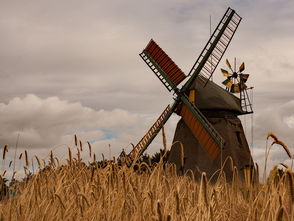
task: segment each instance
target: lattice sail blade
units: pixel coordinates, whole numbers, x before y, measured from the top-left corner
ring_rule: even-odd
[[[185,104],[182,106],[180,114],[182,117],[187,126],[188,126],[195,137],[206,151],[211,159],[213,160],[217,157],[221,150],[223,143],[223,139],[209,122],[201,113],[198,109],[198,108],[191,104],[187,99],[188,98],[183,97],[182,100]]]
[[[207,79],[208,79],[206,83],[208,82],[216,68],[223,56],[241,21],[241,18],[233,9],[229,8],[228,9],[218,25],[198,58],[194,64],[188,76],[192,75],[189,80],[185,84],[182,89],[183,92],[190,87],[198,75],[201,75]]]
[[[176,104],[174,104],[171,109],[170,105],[168,105],[159,117],[147,132],[143,137],[128,155],[132,161],[133,160],[136,159],[135,158],[140,156],[146,150],[149,145],[159,132],[165,123],[169,118],[173,112],[173,111],[176,106]]]
[[[174,90],[175,90],[180,83],[187,77],[184,73],[172,60],[156,43],[152,38],[146,47],[140,55],[141,57],[166,87],[169,91]]]

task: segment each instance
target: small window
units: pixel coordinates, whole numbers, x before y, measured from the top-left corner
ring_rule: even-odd
[[[243,147],[241,135],[241,132],[240,131],[236,131],[236,134],[238,142],[241,148],[242,147]]]

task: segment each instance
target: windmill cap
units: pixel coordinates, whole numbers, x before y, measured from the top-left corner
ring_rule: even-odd
[[[201,110],[221,110],[230,111],[240,115],[244,113],[240,105],[240,99],[235,96],[224,89],[213,82],[212,81],[208,81],[207,86],[203,87],[206,81],[203,76],[199,76],[193,83],[190,88],[191,89],[195,89],[196,91],[196,106]]]

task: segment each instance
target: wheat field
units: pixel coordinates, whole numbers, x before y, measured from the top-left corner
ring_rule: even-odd
[[[63,165],[51,150],[49,161],[40,160],[37,156],[33,156],[39,166],[36,172],[29,171],[29,163],[34,161],[28,158],[28,152],[21,153],[18,158],[14,157],[14,161],[24,161],[25,176],[21,181],[11,178],[9,185],[5,177],[5,170],[0,177],[0,221],[11,220],[29,220],[33,221],[60,220],[105,220],[109,221],[116,220],[152,220],[157,221],[180,220],[214,221],[223,220],[254,221],[265,220],[294,220],[294,174],[288,166],[281,163],[285,170],[279,169],[278,164],[272,168],[268,177],[263,179],[262,184],[253,179],[242,183],[238,177],[238,171],[232,167],[233,180],[227,181],[224,172],[220,171],[217,180],[213,184],[203,172],[200,177],[194,177],[193,171],[178,172],[176,166],[166,162],[166,145],[164,141],[164,151],[154,154],[156,159],[148,157],[137,161],[130,165],[107,160],[97,161],[89,142],[87,142],[89,155],[93,160],[87,163],[82,160],[81,153],[83,149],[82,142],[75,137],[75,147],[77,151],[73,154],[71,148],[68,148],[68,156]],[[273,144],[279,144],[285,151],[289,157],[294,159],[288,147],[273,134],[268,133],[265,155],[265,170],[269,153]],[[9,147],[5,145],[3,149],[3,159],[2,170]],[[268,139],[274,139],[273,143],[268,147]],[[11,160],[9,167],[13,164]]]
[[[294,189],[293,184],[293,174],[288,168],[282,175],[277,167],[273,168],[270,175],[265,184],[245,185],[234,179],[232,183],[227,183],[224,176],[220,176],[216,184],[210,184],[204,172],[200,181],[195,181],[193,174],[188,171],[185,175],[178,176],[175,166],[169,164],[165,164],[161,161],[155,166],[150,167],[147,163],[136,164],[131,167],[121,166],[113,162],[105,162],[103,167],[97,163],[86,164],[80,159],[69,159],[67,164],[58,166],[54,161],[49,163],[45,168],[41,168],[37,174],[30,174],[21,182],[15,182],[16,195],[4,197],[0,202],[0,220],[108,220],[207,220],[293,220]]]

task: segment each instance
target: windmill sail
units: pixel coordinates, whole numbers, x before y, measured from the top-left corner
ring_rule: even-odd
[[[190,79],[186,82],[182,89],[184,91],[189,88],[198,75],[202,75],[204,77],[208,80],[210,79],[212,75],[220,61],[227,48],[237,29],[242,18],[232,9],[228,7],[228,9],[208,41],[205,47],[196,61],[188,75],[189,76],[191,75]]]
[[[186,76],[183,72],[172,60],[156,43],[155,41],[151,39],[149,43],[140,55],[141,57],[145,62],[151,69],[165,86],[169,91],[178,89],[177,88],[177,84],[178,86],[186,77]]]
[[[175,103],[172,107],[171,109],[170,105],[168,105],[156,121],[147,132],[144,136],[133,149],[129,154],[128,156],[133,160],[137,157],[141,155],[146,150],[148,146],[156,136],[159,132],[160,130],[171,115],[173,113],[173,109],[177,106],[176,101]]]
[[[168,111],[168,115],[165,121],[169,118],[175,108],[182,102],[182,106],[180,114],[185,122],[188,126],[201,145],[207,152],[211,159],[215,159],[222,148],[223,143],[223,139],[209,122],[202,114],[198,108],[190,102],[185,94],[199,75],[200,75],[202,81],[206,81],[205,85],[211,77],[226,50],[238,27],[241,21],[241,17],[236,12],[229,7],[198,58],[192,68],[189,74],[190,78],[183,86],[180,91],[177,87],[187,76],[183,72],[161,48],[151,39],[149,43],[140,55],[144,61],[156,75],[169,91],[174,91],[177,95],[176,101],[172,108]],[[146,134],[134,149],[131,154],[133,156],[139,154],[146,149],[158,132],[154,135],[148,135],[149,131]],[[228,75],[227,71],[224,75]]]
[[[223,143],[223,139],[209,122],[202,114],[197,107],[196,107],[189,102],[188,98],[184,95],[181,98],[184,104],[181,109],[180,115],[181,115],[184,121],[201,145],[207,152],[210,158],[213,160],[217,157],[222,147]]]
[[[177,95],[176,101],[171,111],[176,108],[178,103],[183,102],[183,110],[185,110],[181,115],[187,123],[195,137],[198,139],[202,146],[208,153],[211,158],[215,159],[219,152],[222,147],[222,138],[208,121],[201,113],[196,106],[192,105],[184,93],[179,93],[177,86],[181,82],[186,78],[185,74],[181,70],[155,42],[152,39],[147,46],[140,55],[146,63],[151,69],[158,77],[166,87],[169,91],[174,90]],[[138,150],[142,149],[146,149],[150,142],[144,136],[142,139],[134,150],[133,157],[137,154]],[[191,123],[196,124],[197,121],[197,128],[202,128],[199,134],[194,127],[191,126]],[[143,147],[139,146],[141,141],[144,142]],[[192,120],[190,123],[190,118]]]

